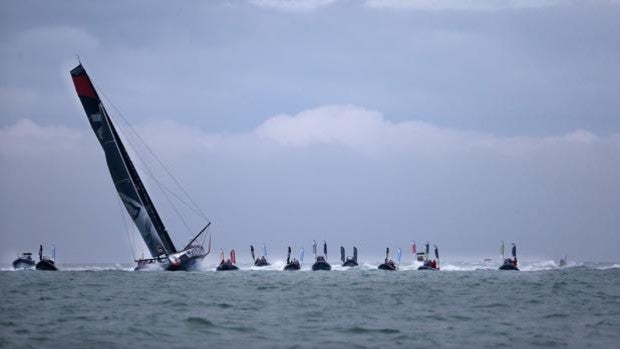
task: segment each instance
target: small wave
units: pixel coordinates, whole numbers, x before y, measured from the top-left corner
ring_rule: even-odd
[[[483,304],[471,306],[474,308],[485,309],[501,308],[506,307],[507,304],[503,303],[494,302],[494,303]]]
[[[374,333],[393,334],[399,333],[401,332],[397,329],[387,328],[378,329],[366,328],[358,326],[354,326],[345,330],[345,332],[355,334],[363,334]]]
[[[269,263],[272,263],[268,266],[259,267],[252,264],[249,264],[246,268],[250,270],[261,271],[266,270],[275,271],[279,271],[283,270],[286,264],[283,260],[276,260]]]
[[[562,313],[551,313],[553,314],[548,314],[543,316],[544,319],[559,319],[568,318],[569,316],[569,315]]]
[[[497,268],[491,266],[485,265],[460,265],[448,264],[446,265],[441,266],[441,270],[448,271],[466,271],[485,270],[492,270]]]
[[[225,309],[233,308],[234,306],[232,304],[224,303],[219,303],[215,305],[220,308]]]
[[[616,264],[612,265],[606,266],[600,266],[594,267],[594,269],[599,270],[607,270],[620,268],[620,265]]]
[[[58,267],[60,271],[88,271],[92,272],[103,271],[133,271],[135,267],[122,266],[118,265],[112,266],[72,266],[66,267],[68,266],[59,265]]]
[[[217,326],[214,323],[209,320],[202,317],[188,317],[185,321],[189,323],[190,324],[208,328],[215,327]]]
[[[616,269],[620,268],[620,264],[616,263],[609,263],[591,262],[581,263],[569,261],[568,265],[560,266],[553,260],[522,260],[519,264],[519,270],[529,272],[536,271],[559,270],[564,270],[577,267],[600,270]],[[456,260],[442,263],[440,266],[442,271],[466,272],[490,270],[497,270],[500,265],[498,261],[478,262]],[[85,271],[89,272],[100,271],[134,271],[135,265],[130,264],[85,264],[81,265],[71,264],[67,265],[59,264],[59,271]],[[257,267],[250,263],[238,264],[241,271],[283,271],[285,264],[284,260],[274,260],[272,265],[264,267]],[[380,263],[376,262],[360,261],[359,267],[351,268],[341,266],[339,262],[332,263],[332,271],[344,272],[360,270],[364,271],[377,270]],[[421,263],[417,261],[408,261],[399,265],[398,271],[403,271],[408,272],[417,270]],[[217,264],[203,262],[198,265],[197,272],[214,272],[217,266]],[[143,271],[161,271],[163,270],[157,263],[146,267]],[[301,271],[306,272],[311,271],[312,262],[308,261],[302,265]],[[20,271],[31,272],[34,270],[15,270],[10,267],[3,267],[0,271]]]

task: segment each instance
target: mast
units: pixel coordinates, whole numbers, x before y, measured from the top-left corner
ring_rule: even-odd
[[[109,171],[117,191],[128,213],[141,234],[152,256],[156,257],[166,254],[176,253],[177,251],[154,205],[109,116],[82,64],[70,71],[75,88],[91,125],[104,151]]]

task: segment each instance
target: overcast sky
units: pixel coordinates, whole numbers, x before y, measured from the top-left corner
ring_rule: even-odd
[[[576,260],[620,261],[620,2],[614,1],[444,0],[339,0],[159,1],[103,2],[1,1],[0,7],[0,258],[7,264],[21,250],[35,251],[39,243],[56,244],[60,262],[126,262],[133,257],[117,198],[102,153],[68,77],[79,55],[93,81],[176,175],[213,222],[214,248],[237,249],[239,257],[248,258],[248,244],[266,242],[272,254],[283,255],[288,244],[310,250],[312,239],[329,241],[333,257],[339,245],[359,245],[361,258],[380,255],[386,245],[408,249],[411,240],[436,242],[445,258],[496,256],[500,240],[517,242],[522,255],[553,260],[566,252]],[[177,245],[184,245],[189,235],[151,178],[144,178]],[[130,142],[139,143],[109,103],[109,111]],[[192,230],[200,230],[200,220],[185,212]],[[148,164],[153,162],[140,146],[134,151]],[[138,236],[132,226],[131,241]],[[145,249],[138,244],[133,254]]]

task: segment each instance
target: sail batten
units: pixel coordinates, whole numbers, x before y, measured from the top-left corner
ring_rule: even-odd
[[[74,84],[89,121],[104,151],[109,171],[116,189],[128,213],[141,234],[152,256],[154,257],[176,253],[177,251],[141,179],[127,152],[127,151],[102,103],[82,65],[78,65],[71,73]]]

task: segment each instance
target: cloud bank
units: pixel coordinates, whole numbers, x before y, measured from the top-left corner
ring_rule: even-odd
[[[405,9],[431,11],[443,11],[447,10],[456,11],[496,11],[514,9],[545,7],[560,4],[559,0],[504,0],[500,1],[492,0],[367,0],[365,4],[370,8],[387,9]]]
[[[378,245],[406,246],[411,239],[437,241],[446,256],[493,255],[498,240],[519,241],[523,255],[554,257],[568,250],[592,255],[594,259],[614,259],[619,234],[613,234],[620,222],[615,208],[620,207],[620,134],[603,137],[584,130],[541,137],[502,137],[482,132],[447,128],[420,121],[391,122],[379,111],[351,105],[326,105],[292,114],[272,116],[250,131],[234,133],[209,133],[197,128],[168,121],[137,125],[140,134],[178,176],[215,223],[214,243],[219,248],[246,250],[246,244],[264,241],[275,250],[290,244],[303,246],[313,239],[327,239],[331,244],[358,244],[367,255],[379,255]],[[22,120],[0,130],[3,197],[0,208],[5,212],[2,227],[4,254],[46,242],[62,246],[83,246],[64,250],[65,261],[125,261],[130,253],[119,215],[118,203],[105,166],[104,157],[90,129],[74,129]],[[176,241],[184,241],[186,234],[151,179],[145,178]],[[13,246],[11,234],[27,235],[29,246]],[[29,219],[34,212],[42,219]],[[126,138],[131,141],[131,133],[125,130]]]
[[[249,0],[249,4],[250,3],[256,6],[265,8],[274,9],[287,12],[310,12],[322,7],[330,5],[334,3],[339,0],[271,0]]]
[[[427,11],[496,11],[545,7],[557,5],[562,2],[558,0],[504,0],[500,1],[492,0],[366,0],[362,3],[366,8],[377,9],[412,10]],[[347,2],[342,0],[249,0],[249,3],[258,7],[273,9],[285,12],[311,12],[334,4],[338,2]]]

